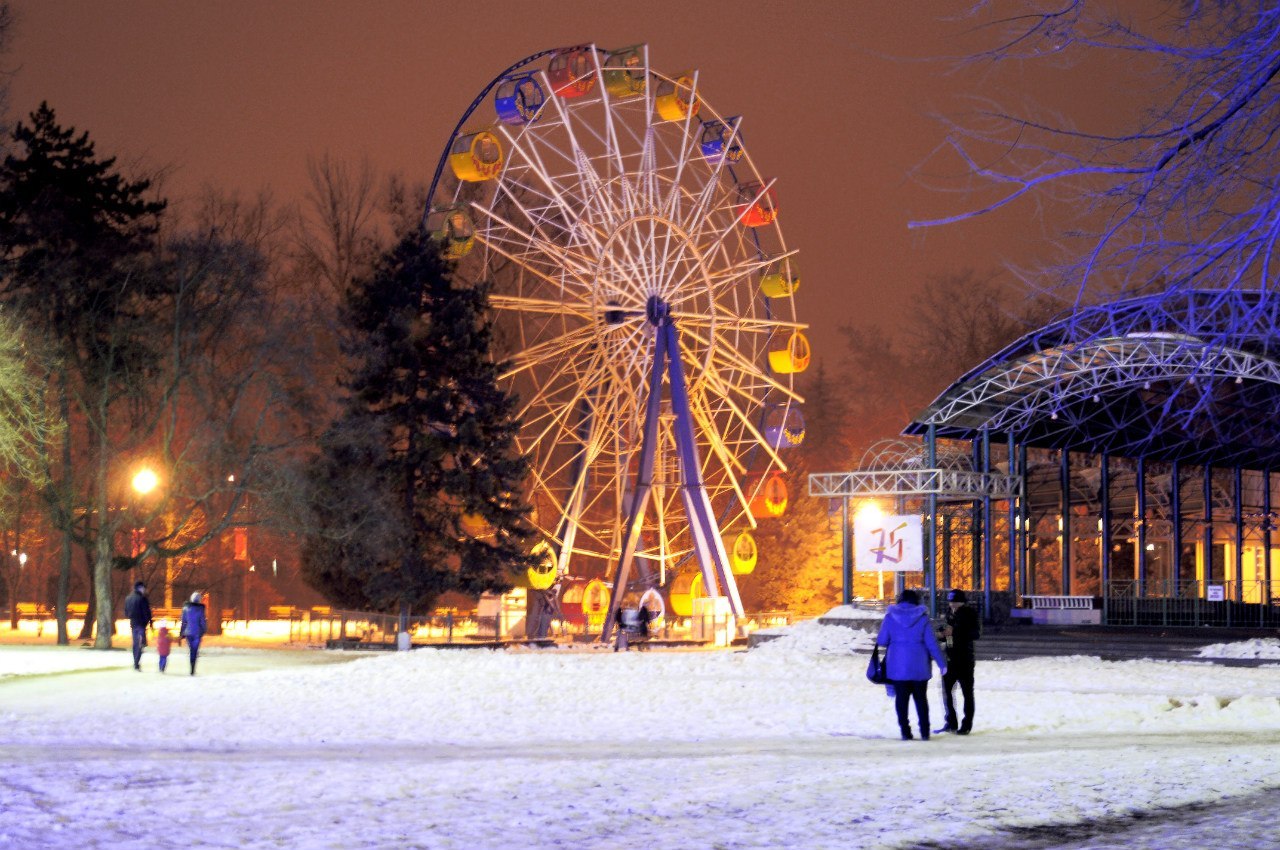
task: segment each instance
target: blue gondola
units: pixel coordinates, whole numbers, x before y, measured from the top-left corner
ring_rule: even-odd
[[[513,125],[521,125],[533,120],[537,116],[545,101],[545,94],[542,87],[531,73],[507,78],[499,84],[495,94],[495,107],[499,118],[505,123]]]
[[[741,160],[743,152],[739,136],[734,134],[741,116],[731,116],[723,121],[715,120],[704,122],[700,143],[702,155],[709,163],[716,164],[723,157],[730,163],[735,163]]]
[[[793,404],[773,406],[766,412],[763,429],[767,444],[776,450],[798,447],[803,443],[805,435],[805,422],[799,407]]]

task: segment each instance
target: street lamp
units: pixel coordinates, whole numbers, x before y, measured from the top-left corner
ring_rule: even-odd
[[[159,483],[158,477],[154,471],[149,468],[144,467],[135,474],[132,480],[132,485],[134,490],[141,495],[145,495],[154,490]]]

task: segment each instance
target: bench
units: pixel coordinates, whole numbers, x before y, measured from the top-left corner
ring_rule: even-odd
[[[1095,610],[1095,598],[1090,596],[1056,595],[1028,595],[1023,598],[1030,601],[1032,610],[1032,623],[1042,625],[1096,625],[1101,623],[1101,611]]]
[[[88,603],[70,603],[67,607],[67,613],[69,617],[75,617],[82,618],[87,615],[88,609]]]
[[[269,614],[272,619],[292,619],[294,612],[294,607],[286,605],[274,605],[269,607]]]
[[[35,603],[27,603],[19,602],[17,605],[17,613],[19,617],[29,619],[39,617],[41,618],[49,616],[49,611],[43,604]]]
[[[1032,609],[1048,610],[1053,609],[1082,609],[1091,610],[1094,606],[1094,600],[1093,596],[1029,595],[1023,598],[1030,600]]]

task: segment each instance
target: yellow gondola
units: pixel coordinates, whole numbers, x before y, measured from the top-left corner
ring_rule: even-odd
[[[760,291],[762,295],[771,298],[780,298],[793,296],[800,286],[800,276],[798,268],[790,257],[777,262],[766,268],[760,280]]]
[[[775,374],[786,374],[803,372],[808,367],[811,357],[811,349],[807,339],[800,331],[795,331],[790,335],[784,348],[770,350],[768,354],[768,360],[770,368]]]
[[[635,45],[610,52],[606,58],[603,67],[604,85],[609,94],[616,98],[624,98],[642,94],[646,89],[647,71],[644,67],[643,45]]]
[[[746,575],[752,573],[758,562],[758,548],[753,536],[747,531],[741,531],[734,539],[730,550],[731,560],[731,572],[736,575]]]
[[[679,576],[672,582],[669,592],[670,609],[679,617],[690,617],[693,612],[693,600],[705,596],[703,578],[701,572],[689,572]]]
[[[697,115],[700,107],[694,88],[693,78],[687,74],[681,74],[673,80],[663,79],[658,82],[655,92],[655,107],[660,117],[666,121],[682,120],[691,115]]]
[[[583,589],[582,602],[582,610],[589,628],[600,628],[604,623],[609,605],[609,590],[605,583],[599,579],[591,579]]]
[[[461,134],[455,140],[449,157],[450,165],[456,177],[460,180],[470,182],[481,182],[495,178],[500,173],[503,163],[503,151],[498,137],[487,130]]]
[[[532,549],[531,554],[540,557],[539,562],[528,568],[527,573],[530,586],[537,590],[546,590],[553,586],[557,577],[557,564],[551,547],[545,541],[541,541]]]

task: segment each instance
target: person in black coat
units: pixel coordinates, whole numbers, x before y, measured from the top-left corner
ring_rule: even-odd
[[[967,596],[963,590],[953,589],[948,594],[949,609],[945,615],[945,624],[942,630],[946,645],[947,669],[942,679],[946,724],[941,731],[967,735],[972,729],[975,705],[974,701],[975,641],[980,638],[981,628],[977,612],[967,605]],[[954,698],[954,687],[959,684],[963,700],[963,719],[958,722]]]
[[[153,615],[144,583],[140,581],[135,583],[133,591],[126,599],[124,605],[124,613],[129,618],[132,632],[132,645],[134,669],[140,671],[140,661],[143,648],[146,644],[146,630],[152,626]]]

